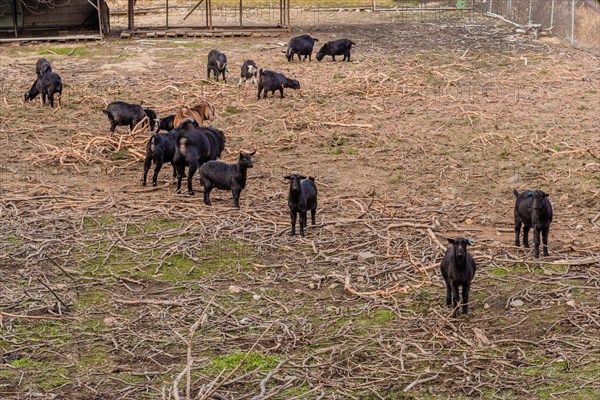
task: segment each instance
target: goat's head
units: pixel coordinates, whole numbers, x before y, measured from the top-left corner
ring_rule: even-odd
[[[471,240],[463,238],[457,238],[455,239],[449,238],[447,239],[449,243],[453,244],[454,252],[454,256],[459,259],[463,259],[466,257],[467,251],[467,245],[472,245],[472,244]]]
[[[545,198],[549,196],[550,195],[546,193],[541,190],[537,189],[532,192],[530,192],[527,194],[533,198],[532,207],[533,209],[538,210],[543,207],[544,201]]]
[[[316,55],[317,61],[321,61],[329,51],[329,43],[324,44]]]
[[[248,153],[240,152],[238,162],[239,165],[248,168],[252,168],[253,166],[253,162],[251,157],[257,152],[255,151],[251,152],[253,153]]]
[[[291,79],[287,79],[286,83],[284,85],[285,87],[297,90],[298,89],[300,89],[300,84],[298,80]]]
[[[285,179],[290,181],[290,191],[295,192],[300,191],[301,185],[301,181],[307,177],[302,175],[295,173],[283,177]]]

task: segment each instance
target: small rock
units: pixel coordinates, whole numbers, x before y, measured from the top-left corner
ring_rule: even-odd
[[[490,308],[491,307],[488,303],[484,303],[484,309],[486,309],[486,310]]]
[[[229,291],[232,293],[239,293],[241,290],[241,288],[237,286],[233,285],[232,285],[229,287]]]
[[[308,287],[311,289],[315,289],[316,285],[313,283],[309,283]]]
[[[254,300],[257,301],[261,299],[261,296],[257,294],[254,294],[253,297]]]
[[[521,175],[517,173],[517,174],[514,175],[507,180],[511,183],[512,183],[517,181],[521,179]]]
[[[524,302],[522,300],[516,299],[518,300],[513,300],[510,304],[511,306],[516,307],[520,307],[524,305]]]
[[[464,224],[471,225],[475,222],[471,219],[467,219],[464,221],[466,223]]]
[[[362,261],[370,263],[373,263],[375,260],[375,256],[373,253],[366,251],[368,252],[362,252],[358,253],[357,258],[358,261]]]
[[[244,317],[240,319],[239,322],[242,325],[246,325],[251,323],[252,321],[252,319],[248,317]]]
[[[574,300],[570,300],[566,302],[566,304],[572,307],[575,307],[575,302]]]
[[[576,224],[575,230],[581,230],[585,227],[584,226],[583,224],[578,224],[577,226]]]
[[[340,284],[334,283],[332,284],[327,288],[331,289],[335,289],[339,287],[339,285]]]
[[[106,326],[110,327],[115,326],[117,322],[115,318],[111,317],[105,317],[103,321]]]

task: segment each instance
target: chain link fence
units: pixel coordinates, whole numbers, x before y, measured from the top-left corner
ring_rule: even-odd
[[[573,46],[600,55],[600,0],[488,0],[482,3],[486,15],[504,20],[527,30],[533,30],[536,34],[540,32],[545,31],[561,38]]]

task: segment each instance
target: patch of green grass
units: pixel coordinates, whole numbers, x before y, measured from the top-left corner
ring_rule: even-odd
[[[78,371],[91,371],[100,369],[104,366],[110,362],[108,353],[105,349],[96,347],[81,355],[77,363],[76,367]]]
[[[513,265],[511,266],[503,267],[499,267],[489,268],[485,270],[490,274],[495,276],[499,276],[512,275],[516,273],[527,273],[530,271],[525,267]]]
[[[114,216],[109,214],[105,214],[96,217],[88,216],[83,217],[83,228],[92,228],[106,225],[110,225],[114,224],[115,220]]]
[[[75,309],[79,311],[86,309],[91,307],[96,308],[108,302],[111,296],[105,291],[99,288],[91,288],[82,293],[78,295],[75,301]]]
[[[230,115],[234,115],[238,113],[238,111],[237,107],[231,106],[227,106],[226,111],[227,114]]]
[[[31,369],[36,369],[42,366],[44,364],[40,362],[28,358],[23,358],[19,359],[10,361],[10,365],[17,368],[22,369],[30,370]]]
[[[66,338],[68,334],[67,326],[63,321],[41,320],[34,321],[20,321],[15,331],[21,336],[30,339],[47,339]]]
[[[2,239],[3,242],[7,244],[15,244],[17,245],[22,243],[22,240],[14,236],[10,235],[3,238]]]
[[[161,219],[154,219],[149,221],[145,222],[141,225],[144,231],[153,233],[172,229],[177,229],[181,227],[181,222],[177,221]]]
[[[252,371],[258,368],[265,371],[269,371],[276,367],[281,360],[278,356],[266,354],[258,352],[251,352],[240,367],[239,370],[246,372]],[[237,351],[231,354],[218,356],[212,359],[212,365],[206,368],[206,373],[212,375],[220,373],[224,368],[226,372],[231,372],[242,360],[246,353],[241,351]]]
[[[124,160],[128,158],[129,157],[129,153],[126,150],[122,149],[121,150],[114,152],[111,153],[111,156],[113,160]]]
[[[60,48],[51,48],[40,50],[37,54],[44,55],[66,55],[70,54],[72,56],[85,56],[90,54],[89,50],[84,48],[78,47],[72,48],[74,47],[62,47]]]
[[[282,392],[282,398],[287,399],[300,396],[310,391],[310,388],[306,385],[302,385],[304,386],[295,387],[291,387],[287,389]]]
[[[394,312],[388,309],[378,309],[368,314],[370,315],[364,314],[360,316],[363,316],[362,321],[374,325],[385,325],[392,321],[396,319],[396,316]]]
[[[50,390],[63,385],[69,382],[69,373],[68,369],[64,367],[53,369],[45,373],[38,375],[37,379],[37,383],[41,389],[46,390]]]
[[[174,254],[165,259],[159,266],[158,261],[154,260],[147,265],[143,265],[147,256],[137,254],[130,250],[116,246],[111,246],[106,242],[99,242],[86,248],[84,247],[77,249],[75,253],[75,260],[78,268],[90,276],[105,275],[125,276],[137,278],[158,279],[175,283],[181,281],[195,280],[220,271],[231,271],[237,268],[248,269],[252,258],[256,255],[250,247],[242,244],[227,241],[223,241],[205,245],[190,258],[183,253]],[[91,301],[83,300],[85,306],[101,299],[91,297]],[[98,254],[91,258],[86,257],[86,254]],[[94,296],[101,296],[99,293]]]

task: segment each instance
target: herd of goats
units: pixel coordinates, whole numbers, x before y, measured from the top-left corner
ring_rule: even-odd
[[[228,164],[217,160],[224,149],[225,139],[223,131],[210,126],[204,127],[203,122],[214,118],[215,111],[213,106],[205,100],[192,107],[183,107],[175,114],[160,119],[152,109],[144,109],[139,105],[115,100],[102,111],[108,116],[111,134],[119,126],[129,126],[131,131],[140,122],[147,120],[152,131],[157,128],[147,144],[142,185],[146,185],[148,172],[152,163],[156,164],[151,184],[156,187],[159,171],[164,163],[169,162],[173,165],[173,178],[177,177],[177,193],[181,192],[181,182],[188,165],[187,183],[189,195],[194,195],[191,182],[197,169],[204,188],[204,204],[211,206],[210,193],[213,188],[232,191],[235,207],[239,208],[240,195],[246,184],[247,170],[253,166],[252,157],[255,153],[240,152],[237,164]],[[540,233],[542,237],[544,256],[548,256],[548,235],[552,217],[552,207],[547,194],[541,190],[527,190],[520,192],[513,190],[516,201],[514,210],[515,228],[515,246],[520,246],[520,233],[522,227],[524,247],[529,248],[528,236],[532,226],[534,231],[534,257],[539,259]],[[441,272],[446,284],[446,303],[453,308],[453,316],[457,317],[460,303],[464,314],[468,313],[468,300],[470,285],[476,270],[476,263],[466,248],[473,243],[465,238],[447,239],[452,245],[446,252],[440,264]],[[317,187],[313,178],[295,173],[283,177],[290,181],[288,203],[291,219],[291,236],[296,234],[297,215],[300,215],[300,235],[304,238],[307,221],[307,210],[311,211],[311,221],[314,226],[317,206]],[[279,91],[282,99],[284,88],[300,89],[300,83],[277,72],[259,69],[253,60],[246,60],[241,67],[240,85],[248,80],[258,85],[258,99],[266,97],[268,92]],[[45,58],[40,58],[36,64],[37,79],[29,91],[24,94],[25,101],[33,100],[39,93],[44,104],[47,97],[54,108],[54,95],[58,94],[58,108],[62,91],[62,81]],[[310,61],[316,39],[307,34],[290,39],[285,56],[290,63],[296,54],[301,62],[303,57]],[[318,62],[327,56],[344,55],[343,60],[350,62],[351,47],[356,44],[346,38],[327,42],[316,55]],[[226,55],[217,50],[211,50],[208,55],[207,70],[207,80],[213,74],[218,82],[220,74],[226,82],[227,60]],[[459,295],[459,287],[462,287],[462,304]],[[167,134],[160,134],[160,130],[166,130]]]

